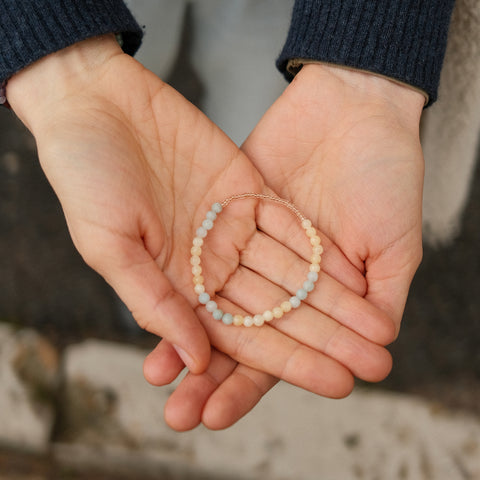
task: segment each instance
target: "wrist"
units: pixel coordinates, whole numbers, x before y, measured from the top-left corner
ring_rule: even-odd
[[[357,107],[364,106],[379,112],[383,111],[392,114],[413,128],[418,129],[422,112],[425,104],[425,95],[417,89],[395,81],[383,76],[368,72],[330,64],[314,63],[304,65],[293,81],[312,81],[317,80],[322,86],[334,82],[336,86],[335,91],[339,103],[344,102]]]
[[[37,122],[42,120],[54,110],[55,105],[73,95],[79,95],[90,85],[94,85],[103,68],[112,57],[123,53],[113,34],[88,39],[46,56],[23,69],[9,79],[7,92],[10,105],[17,115],[27,126],[31,130]]]

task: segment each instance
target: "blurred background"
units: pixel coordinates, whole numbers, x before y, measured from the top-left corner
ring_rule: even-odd
[[[108,285],[94,272],[85,265],[71,242],[60,206],[39,165],[32,137],[12,113],[2,109],[0,113],[0,268],[0,323],[11,325],[16,329],[31,328],[45,337],[59,355],[70,345],[86,339],[96,338],[149,348],[156,344],[156,339],[138,328]],[[472,189],[459,234],[451,244],[434,248],[425,245],[424,258],[413,283],[399,338],[390,348],[394,358],[394,366],[389,378],[372,388],[384,391],[414,394],[447,408],[480,416],[480,257],[478,253],[480,242],[480,171],[477,167]],[[190,62],[189,50],[190,46],[189,28],[184,28],[180,53],[171,68],[168,81],[195,104],[202,106],[203,87]],[[56,466],[43,455],[32,457],[28,453],[15,451],[5,445],[0,450],[0,479],[3,472],[21,472],[27,469],[50,478],[83,478],[80,473],[60,474]],[[100,473],[86,478],[109,479],[109,475]],[[51,434],[54,440],[62,431],[55,428]],[[10,412],[1,410],[0,416],[8,416]]]

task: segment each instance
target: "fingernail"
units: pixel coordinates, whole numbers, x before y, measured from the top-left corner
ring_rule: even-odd
[[[174,344],[173,346],[175,350],[184,363],[187,367],[187,368],[191,369],[191,367],[194,367],[194,363],[195,363],[193,359],[185,350],[178,346]]]

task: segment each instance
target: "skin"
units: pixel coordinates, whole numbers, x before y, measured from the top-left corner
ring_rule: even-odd
[[[423,179],[423,159],[419,139],[419,121],[424,102],[424,96],[410,88],[370,74],[324,65],[307,65],[264,116],[242,147],[272,188],[281,196],[301,206],[303,210],[340,249],[365,280],[356,286],[365,299],[385,312],[395,321],[395,337],[398,332],[410,284],[421,259],[421,202]],[[166,405],[166,418],[174,425],[187,425],[186,412],[195,405],[198,418],[211,428],[223,428],[247,413],[274,384],[275,380],[257,372],[247,371],[241,364],[231,373],[227,370],[228,359],[220,356],[212,359],[212,363],[224,364],[225,371],[218,366],[201,377],[188,375]],[[147,368],[153,370],[161,355],[157,350],[146,363]],[[153,377],[154,383],[162,384],[169,365],[161,362],[164,371]],[[172,374],[176,370],[167,345],[162,345],[163,360],[171,360]],[[339,270],[334,268],[329,273],[335,276]]]
[[[240,151],[211,121],[161,80],[122,52],[111,36],[85,41],[42,59],[13,77],[9,83],[8,96],[13,109],[35,136],[42,168],[59,197],[74,243],[86,262],[108,281],[131,310],[139,325],[164,339],[145,362],[145,377],[158,386],[172,381],[186,365],[190,372],[166,404],[165,418],[172,427],[184,431],[202,422],[211,428],[226,428],[251,409],[279,378],[316,393],[334,398],[345,396],[352,390],[354,376],[370,381],[384,379],[391,367],[391,357],[383,347],[393,340],[397,329],[390,316],[396,313],[373,295],[369,261],[381,254],[364,248],[370,219],[347,243],[343,237],[355,230],[331,228],[338,214],[347,214],[346,225],[355,219],[344,206],[324,201],[333,191],[323,187],[314,196],[311,169],[296,184],[289,176],[288,157],[299,166],[316,163],[314,143],[332,133],[325,129],[324,137],[299,138],[282,134],[278,119],[294,104],[279,99]],[[234,328],[217,323],[199,304],[192,288],[189,258],[192,237],[212,203],[230,195],[247,191],[278,193],[294,200],[318,227],[325,249],[319,283],[304,305],[287,316],[261,328]],[[218,291],[218,304],[225,310],[239,313],[252,306],[260,312],[289,297],[305,279],[310,251],[302,231],[288,209],[249,199],[230,205],[218,221],[202,254],[208,291]],[[268,157],[279,162],[280,172],[274,171]],[[353,175],[343,191],[356,187]],[[301,185],[307,193],[292,195]],[[283,186],[284,179],[290,180],[291,187]]]

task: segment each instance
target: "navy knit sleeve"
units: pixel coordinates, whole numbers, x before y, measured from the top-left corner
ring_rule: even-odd
[[[290,81],[293,75],[286,70],[289,59],[312,59],[365,70],[384,75],[416,87],[426,92],[429,96],[431,104],[436,98],[442,63],[446,46],[447,36],[454,0],[296,0],[294,7],[290,29],[286,43],[277,61],[277,66]]]
[[[0,0],[0,81],[9,77],[26,66],[46,55],[88,38],[108,33],[122,34],[124,51],[132,55],[140,45],[143,32],[122,0]]]

